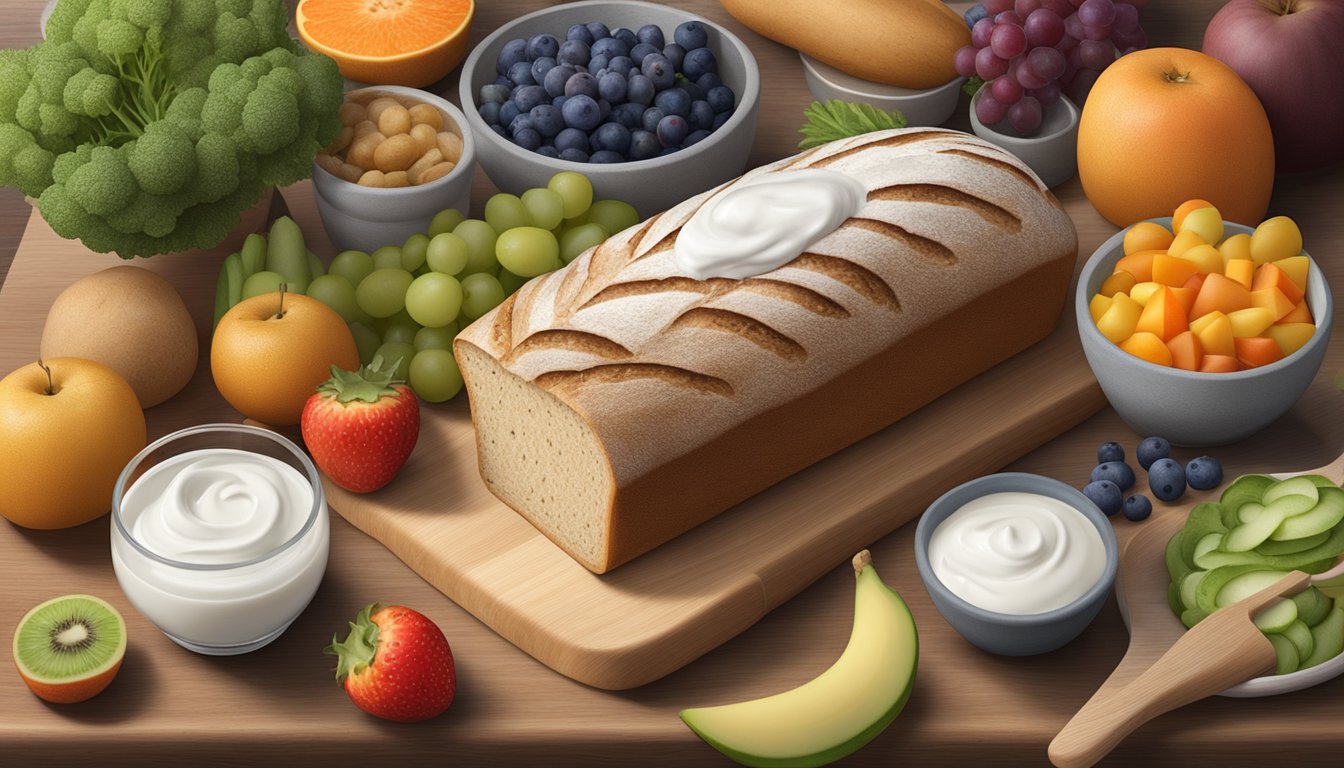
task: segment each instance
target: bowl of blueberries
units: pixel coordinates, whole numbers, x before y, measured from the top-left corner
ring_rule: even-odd
[[[478,159],[484,171],[501,190],[514,193],[545,184],[554,173],[567,170],[585,173],[598,196],[626,201],[647,217],[743,173],[754,138],[760,87],[759,69],[748,48],[733,34],[690,13],[654,3],[594,0],[558,5],[520,17],[487,36],[467,57],[460,80],[460,100],[477,143]]]

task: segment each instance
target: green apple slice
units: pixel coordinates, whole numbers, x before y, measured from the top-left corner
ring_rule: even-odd
[[[1265,490],[1278,481],[1274,478],[1266,475],[1245,475],[1234,480],[1222,494],[1218,506],[1220,507],[1222,524],[1225,529],[1233,527],[1238,523],[1238,509],[1247,502],[1261,502]]]
[[[864,551],[853,560],[857,574],[854,624],[848,645],[836,662],[819,676],[797,688],[761,699],[727,705],[682,710],[681,718],[703,740],[733,760],[748,766],[818,766],[833,762],[857,750],[884,730],[903,708],[912,690],[918,659],[918,637],[913,617],[901,597],[881,580]]]
[[[1311,629],[1314,645],[1312,654],[1307,658],[1302,660],[1300,667],[1304,669],[1317,665],[1335,657],[1344,651],[1344,607],[1336,605],[1322,622]]]
[[[1320,590],[1313,586],[1295,595],[1291,598],[1297,603],[1299,616],[1308,628],[1314,627],[1327,616],[1332,606],[1331,600]]]
[[[1306,504],[1303,511],[1315,505],[1318,500],[1318,487],[1310,478],[1298,476],[1275,483],[1266,489],[1261,499],[1262,504],[1269,505],[1278,500],[1290,496],[1299,495],[1304,497],[1311,503],[1301,502]]]
[[[1270,635],[1266,636],[1274,647],[1276,659],[1275,675],[1288,674],[1298,670],[1300,662],[1300,656],[1296,646],[1283,635]]]
[[[1276,541],[1288,541],[1306,538],[1324,533],[1344,520],[1344,491],[1337,489],[1320,489],[1319,501],[1309,511],[1286,518],[1280,526],[1271,534],[1270,539]],[[1290,496],[1283,499],[1290,499],[1296,497]]]
[[[1329,531],[1323,531],[1318,534],[1297,539],[1278,541],[1273,538],[1258,545],[1254,550],[1257,554],[1271,556],[1293,554],[1312,549],[1326,541],[1329,536]]]
[[[1293,622],[1280,634],[1293,643],[1296,647],[1299,658],[1304,659],[1310,657],[1314,648],[1314,639],[1308,626],[1303,621],[1299,620]]]

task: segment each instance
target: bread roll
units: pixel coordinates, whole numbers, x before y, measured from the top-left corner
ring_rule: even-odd
[[[482,476],[490,490],[591,571],[603,573],[693,527],[768,486],[889,424],[1045,336],[1057,322],[1076,258],[1076,231],[1057,201],[1022,162],[968,134],[943,129],[899,129],[835,142],[752,171],[610,238],[563,269],[536,279],[458,335],[454,348],[469,392]],[[803,168],[823,168],[853,176],[869,190],[861,211],[783,267],[746,279],[694,279],[680,271],[672,253],[678,232],[706,198],[745,179]]]

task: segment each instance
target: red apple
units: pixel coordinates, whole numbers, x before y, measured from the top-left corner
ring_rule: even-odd
[[[1344,124],[1344,3],[1339,0],[1230,0],[1210,21],[1203,40],[1203,51],[1227,64],[1251,86],[1267,112],[1274,137],[1277,172],[1288,173],[1322,168],[1344,159],[1344,140],[1340,140],[1340,126]]]

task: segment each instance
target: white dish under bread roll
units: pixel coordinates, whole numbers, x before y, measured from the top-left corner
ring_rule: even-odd
[[[1018,159],[971,135],[943,129],[898,129],[837,141],[757,169],[612,237],[563,269],[537,278],[458,335],[454,349],[469,392],[482,476],[490,490],[583,565],[596,573],[609,571],[824,457],[872,434],[1045,336],[1058,320],[1076,258],[1077,236],[1072,222],[1049,191]],[[746,183],[765,183],[802,169],[822,169],[856,179],[867,192],[858,212],[784,265],[751,277],[695,279],[680,266],[676,253],[679,233],[706,200]]]

